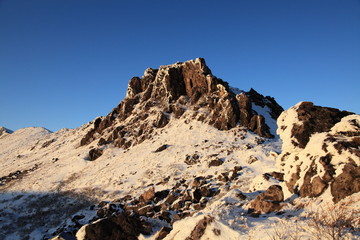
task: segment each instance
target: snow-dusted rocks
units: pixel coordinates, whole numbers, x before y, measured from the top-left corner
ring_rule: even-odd
[[[0,137],[13,133],[13,131],[8,129],[4,127],[1,127],[0,125]]]
[[[151,226],[145,221],[141,219],[137,216],[128,214],[127,212],[123,212],[116,215],[101,219],[91,224],[82,227],[77,234],[77,239],[90,240],[104,240],[127,239],[136,239],[141,234],[147,235],[151,233]]]
[[[331,192],[334,201],[337,202],[347,196],[360,190],[360,152],[359,148],[360,144],[360,116],[347,112],[336,109],[316,106],[309,102],[301,102],[288,110],[284,111],[280,116],[278,120],[278,133],[283,141],[282,154],[278,157],[277,164],[284,174],[284,178],[290,191],[300,194],[303,197],[316,197],[322,195],[327,189]]]
[[[281,202],[284,201],[284,195],[282,189],[282,187],[278,185],[272,185],[264,192],[258,195],[250,204],[251,208],[257,213],[261,214],[262,213],[268,213],[280,210],[282,206],[281,207]]]
[[[193,119],[207,123],[221,130],[227,130],[239,125],[243,126],[263,137],[273,137],[274,129],[270,129],[268,122],[274,122],[283,109],[279,106],[273,98],[263,96],[252,89],[248,92],[240,92],[237,96],[226,82],[212,75],[211,70],[207,67],[204,59],[198,59],[171,65],[162,66],[158,69],[147,69],[142,78],[134,77],[129,82],[126,98],[107,116],[98,118],[94,121],[93,126],[81,140],[81,145],[86,145],[94,141],[99,141],[100,136],[113,145],[124,148],[136,145],[149,138],[153,135],[154,128],[162,128],[175,118]],[[254,110],[254,105],[261,113]]]

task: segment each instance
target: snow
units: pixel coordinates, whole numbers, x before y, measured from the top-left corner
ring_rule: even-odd
[[[360,115],[353,114],[355,115],[349,115],[341,119],[341,121],[334,126],[331,130],[331,133],[334,134],[341,132],[356,132],[360,131]]]
[[[276,129],[277,131],[277,125],[276,120],[272,118],[270,114],[271,110],[266,106],[262,107],[257,105],[254,103],[252,103],[252,109],[258,113],[258,114],[263,116],[265,119],[265,123],[269,126],[270,130],[270,133],[275,136],[277,136]]]
[[[172,119],[168,125],[161,129],[155,129],[154,137],[126,150],[109,146],[105,148],[102,156],[94,161],[86,161],[90,148],[97,147],[95,142],[87,146],[79,146],[80,140],[92,126],[88,124],[76,129],[65,129],[52,133],[43,128],[31,128],[21,129],[0,139],[0,177],[8,175],[13,172],[38,167],[0,187],[0,230],[8,226],[37,212],[45,222],[39,222],[35,216],[33,222],[27,222],[27,227],[12,229],[12,233],[0,231],[0,239],[22,239],[22,234],[26,233],[29,239],[40,239],[45,235],[53,232],[65,224],[71,224],[72,215],[81,214],[85,216],[81,223],[86,224],[94,215],[96,210],[89,209],[90,203],[96,203],[102,200],[113,200],[129,194],[135,196],[142,193],[150,186],[154,186],[156,191],[172,188],[178,179],[184,178],[189,185],[194,177],[212,175],[216,177],[223,172],[227,172],[237,166],[242,166],[241,173],[235,180],[220,186],[220,194],[210,201],[206,207],[193,216],[175,222],[174,228],[166,239],[185,239],[197,223],[207,215],[214,218],[205,231],[202,239],[268,239],[273,225],[290,215],[299,216],[301,212],[297,210],[293,200],[294,196],[286,190],[285,184],[271,178],[268,182],[262,175],[268,172],[279,171],[275,163],[282,146],[281,141],[277,138],[259,143],[259,136],[241,127],[234,128],[228,131],[222,131],[203,123],[187,119],[186,113],[182,119]],[[283,215],[270,214],[259,218],[250,217],[247,213],[250,201],[272,184],[279,184],[283,187],[285,198],[291,199],[283,205],[287,213]],[[187,155],[200,155],[199,163],[192,165],[184,164]],[[309,140],[316,149],[326,135],[318,134]],[[215,157],[224,160],[224,164],[216,167],[209,167],[208,163]],[[267,109],[254,106],[259,114],[267,114]],[[77,234],[77,239],[84,239],[84,226]],[[154,151],[165,144],[169,147],[160,153]],[[245,194],[246,200],[241,200],[237,197],[239,193]],[[141,236],[140,239],[154,239],[155,234],[151,236]],[[250,156],[257,157],[257,161],[249,163]],[[332,130],[339,131],[344,128],[336,125]],[[278,131],[283,135],[290,137],[286,130]],[[342,124],[352,123],[348,117]],[[315,150],[308,148],[303,154]],[[290,227],[298,223],[289,221]],[[167,183],[163,182],[165,177],[169,177]],[[52,141],[48,146],[44,147],[48,141]],[[287,124],[279,120],[282,125]],[[67,206],[74,206],[73,210]],[[287,114],[293,114],[290,110]]]

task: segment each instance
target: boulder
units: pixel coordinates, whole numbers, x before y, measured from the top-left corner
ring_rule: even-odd
[[[284,199],[283,191],[282,190],[281,186],[277,185],[272,185],[264,192],[258,195],[254,200],[250,202],[250,208],[255,210],[255,212],[260,213],[268,213],[276,211],[279,211],[282,207],[281,203]]]
[[[214,220],[214,218],[210,216],[204,216],[204,218],[199,221],[191,232],[190,236],[189,236],[184,240],[200,240],[202,236],[203,236],[208,225],[212,223]]]
[[[349,163],[344,166],[343,171],[339,176],[337,176],[331,184],[331,194],[333,195],[334,201],[335,202],[337,202],[354,193],[356,193],[360,191],[360,166],[358,166],[354,164]]]
[[[224,162],[222,159],[217,158],[212,160],[211,160],[208,165],[209,167],[218,166],[222,165]]]
[[[330,187],[334,202],[337,202],[346,197],[354,193],[359,192],[358,181],[358,169],[360,165],[360,156],[359,141],[356,140],[360,134],[360,115],[332,108],[316,106],[312,103],[308,102],[302,102],[283,112],[278,119],[278,131],[283,143],[282,148],[283,152],[277,157],[277,165],[283,174],[281,178],[285,181],[290,192],[299,194],[302,197],[317,197],[321,195]]]
[[[98,158],[103,154],[103,150],[102,150],[98,148],[94,148],[90,150],[89,153],[89,160],[92,161],[96,160]]]
[[[163,239],[171,232],[172,228],[166,227],[162,227],[156,235],[155,238],[155,240],[161,240]]]
[[[89,240],[96,240],[100,239],[105,240],[131,239],[138,239],[139,234],[149,235],[152,231],[151,225],[142,220],[134,215],[130,215],[124,212],[119,215],[101,219],[91,224],[83,226],[79,231],[83,232],[84,234],[83,238]]]
[[[142,194],[140,195],[139,200],[142,202],[147,202],[153,200],[155,196],[155,189],[154,187],[150,187],[149,189]]]

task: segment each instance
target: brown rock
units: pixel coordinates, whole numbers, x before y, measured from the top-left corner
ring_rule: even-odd
[[[193,187],[198,187],[203,185],[206,184],[206,179],[203,177],[196,177],[191,184],[192,187],[195,188]]]
[[[259,160],[258,159],[258,158],[252,155],[248,158],[247,163],[251,164]]]
[[[245,127],[249,126],[251,117],[253,116],[252,111],[252,107],[250,99],[245,93],[241,93],[236,96],[239,106],[240,114],[240,125]]]
[[[165,144],[161,146],[153,152],[156,152],[154,153],[160,152],[165,150],[170,146],[166,144]]]
[[[156,233],[155,240],[161,240],[163,239],[171,232],[172,228],[164,227],[163,226],[157,234]]]
[[[139,197],[139,200],[142,202],[147,202],[153,200],[155,196],[155,188],[153,187],[151,187]]]
[[[159,112],[157,115],[157,117],[154,123],[154,126],[158,128],[162,128],[168,124],[169,120],[167,116],[162,112]]]
[[[88,240],[100,240],[98,239],[106,240],[129,239],[136,239],[140,234],[149,235],[152,230],[150,225],[139,218],[135,216],[130,216],[125,212],[121,213],[121,214],[102,219],[94,223],[85,226],[85,234],[84,238]]]
[[[179,199],[178,199],[172,203],[171,208],[171,209],[176,210],[180,210],[184,205],[184,201]]]
[[[199,155],[195,153],[196,154],[190,155],[186,155],[186,158],[184,162],[188,165],[194,165],[200,162],[200,157]]]
[[[205,216],[203,219],[198,222],[192,231],[190,235],[190,236],[187,237],[186,240],[200,240],[202,236],[203,236],[208,225],[214,221],[214,218],[209,216]]]
[[[176,200],[178,199],[178,195],[176,193],[172,192],[170,192],[164,201],[166,203],[171,204]]]
[[[292,134],[297,140],[300,148],[304,148],[308,142],[310,137],[313,133],[320,132],[325,132],[329,131],[332,127],[344,117],[353,113],[332,108],[315,106],[312,102],[302,102],[299,106],[297,111],[298,113],[298,119],[303,123],[301,124],[292,126]]]
[[[331,194],[332,194],[334,198],[333,199],[335,203],[336,203],[342,199],[354,193],[356,193],[360,191],[360,167],[349,163],[344,166],[343,171],[339,176],[335,178],[333,183],[331,185]]]
[[[270,130],[268,126],[267,126],[265,122],[265,118],[261,115],[255,115],[251,117],[250,122],[248,128],[252,131],[256,133],[260,136],[268,137],[269,138],[273,138],[273,135],[270,134]]]
[[[281,203],[284,199],[284,198],[281,186],[277,185],[271,185],[265,192],[260,194],[252,201],[250,203],[251,208],[254,209],[255,212],[260,213],[268,213],[276,211],[278,211],[282,208]]]
[[[209,167],[218,166],[222,165],[224,163],[223,160],[222,160],[218,158],[211,160],[208,165]]]
[[[89,160],[92,161],[96,160],[98,158],[103,154],[103,150],[96,148],[94,148],[90,150],[89,153]]]

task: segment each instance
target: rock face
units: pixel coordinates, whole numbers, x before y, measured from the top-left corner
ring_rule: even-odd
[[[278,119],[278,133],[283,141],[282,152],[277,161],[278,166],[284,174],[284,179],[290,191],[298,194],[303,197],[316,197],[321,195],[329,186],[335,203],[347,196],[360,190],[360,180],[359,176],[360,170],[360,116],[352,113],[336,109],[316,106],[309,102],[302,102],[283,112]]]
[[[280,210],[282,206],[281,207],[281,202],[284,201],[284,197],[283,192],[281,186],[277,185],[272,185],[264,192],[258,195],[250,204],[251,207],[255,212],[260,213],[268,213]]]
[[[263,96],[252,89],[248,92],[240,92],[236,95],[226,82],[212,75],[211,71],[207,66],[204,59],[198,59],[166,66],[162,66],[158,69],[147,68],[142,78],[134,77],[129,81],[127,95],[124,100],[105,117],[98,118],[93,122],[93,126],[86,134],[81,141],[81,145],[86,145],[95,141],[99,141],[100,135],[103,139],[99,144],[109,143],[119,147],[126,148],[140,143],[151,136],[155,128],[162,128],[168,124],[171,119],[185,117],[207,123],[221,130],[227,130],[239,125],[247,128],[263,137],[273,137],[267,124],[268,120],[274,121],[283,110],[273,98]],[[269,113],[272,119],[266,119],[252,108],[256,105],[260,109]]]

